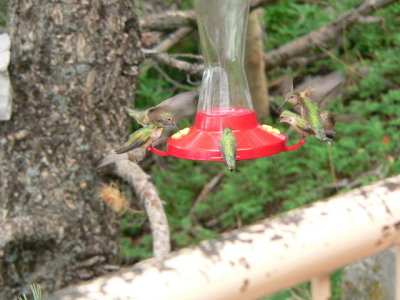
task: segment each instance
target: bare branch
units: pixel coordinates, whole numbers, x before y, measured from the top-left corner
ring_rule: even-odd
[[[188,10],[184,11],[167,11],[163,13],[155,14],[146,16],[140,19],[139,23],[142,29],[142,30],[149,31],[153,30],[156,31],[160,31],[173,30],[182,27],[196,27],[196,16],[194,10]],[[254,9],[276,2],[276,0],[253,0],[250,5],[250,10]]]
[[[144,17],[140,19],[139,23],[142,30],[150,31],[155,30],[153,31],[158,31],[173,30],[182,27],[196,27],[195,12],[192,10],[188,11],[169,11],[162,13],[149,15]]]
[[[281,46],[275,50],[270,51],[264,54],[265,66],[267,70],[274,68],[281,65],[284,65],[293,58],[314,49],[322,48],[326,47],[326,43],[335,39],[345,27],[347,27],[359,22],[362,18],[359,17],[367,16],[377,10],[396,2],[396,0],[367,0],[358,7],[349,11],[340,17],[306,35],[301,37]]]
[[[152,67],[157,70],[162,77],[168,82],[174,85],[175,87],[186,90],[190,90],[190,88],[171,78],[167,73],[163,71],[163,69],[156,64]]]
[[[162,41],[156,46],[151,49],[152,51],[159,52],[165,52],[171,48],[173,46],[179,42],[179,41],[193,30],[193,28],[189,27],[183,27],[178,29],[169,35]]]
[[[202,64],[194,64],[184,61],[176,59],[165,53],[146,53],[146,56],[153,59],[162,65],[168,66],[181,72],[183,72],[191,75],[197,77],[201,77],[204,67]]]
[[[126,160],[117,162],[116,163],[116,173],[130,184],[134,189],[138,197],[141,201],[148,215],[153,237],[153,254],[156,259],[163,259],[170,251],[170,240],[168,222],[163,206],[163,204],[159,196],[156,188],[150,180],[149,175],[144,172],[138,164]]]
[[[325,44],[335,39],[344,28],[364,21],[367,16],[377,10],[394,3],[397,0],[368,0],[358,7],[351,10],[340,17],[317,29],[274,50],[264,53],[265,68],[269,70],[281,65],[290,64],[303,64],[325,56],[323,55],[314,55],[305,59],[297,58],[301,55],[311,50],[327,47]],[[195,13],[192,11],[170,11],[164,13],[145,17],[141,21],[141,26],[147,30],[167,30],[179,28],[183,26],[189,26],[193,27],[195,23]],[[149,57],[153,59],[162,65],[168,66],[174,69],[197,77],[201,77],[204,66],[200,64],[193,64],[185,61],[179,60],[165,53],[159,53],[157,48],[156,51],[150,51],[145,54]],[[274,1],[258,0],[252,2],[252,9],[253,9]],[[179,35],[186,31],[182,29]]]
[[[210,192],[220,181],[224,175],[225,173],[224,171],[220,171],[213,177],[211,179],[208,183],[205,184],[200,193],[196,199],[191,209],[190,210],[189,215],[193,215],[196,208],[207,196]]]

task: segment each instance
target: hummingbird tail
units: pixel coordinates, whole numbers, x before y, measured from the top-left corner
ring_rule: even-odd
[[[138,140],[128,145],[124,146],[116,150],[115,151],[116,154],[122,154],[132,150],[141,146],[145,143],[144,142],[142,139],[138,139]]]
[[[329,146],[332,146],[334,143],[335,142],[331,139],[327,137],[326,136],[325,141],[327,141]]]
[[[325,134],[327,138],[332,139],[336,133],[336,131],[332,130],[325,130]]]
[[[100,163],[96,168],[97,169],[108,165],[116,162],[128,159],[128,154],[124,153],[125,154],[122,154],[111,153],[104,157]]]
[[[277,109],[277,110],[275,111],[279,113],[284,104],[288,101],[284,100]]]

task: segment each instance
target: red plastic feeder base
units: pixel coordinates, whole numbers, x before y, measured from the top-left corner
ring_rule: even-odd
[[[219,148],[219,140],[224,127],[230,127],[237,140],[237,160],[252,159],[276,154],[285,151],[291,151],[297,149],[304,143],[304,139],[300,140],[297,144],[289,147],[286,145],[287,135],[271,133],[262,127],[257,121],[256,116],[253,110],[237,107],[233,108],[230,107],[226,108],[217,108],[207,111],[202,111],[197,113],[194,126],[190,128],[189,133],[178,139],[169,138],[167,144],[167,151],[161,151],[151,146],[149,149],[155,153],[164,156],[172,156],[180,158],[192,160],[213,161],[222,161],[221,154]]]

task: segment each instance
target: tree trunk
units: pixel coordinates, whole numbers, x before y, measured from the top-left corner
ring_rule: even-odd
[[[137,65],[142,58],[137,21],[131,0],[62,0],[15,0],[9,2],[9,26],[12,43],[10,73],[15,94],[12,120],[0,125],[0,299],[10,299],[26,291],[31,283],[39,283],[44,291],[53,291],[69,284],[94,277],[106,271],[106,265],[115,262],[118,257],[118,235],[116,217],[97,197],[100,178],[95,167],[109,147],[109,143],[119,144],[128,127],[123,109],[131,100],[137,80]]]
[[[250,11],[249,16],[246,40],[245,63],[246,74],[255,110],[259,120],[262,118],[269,116],[269,100],[268,95],[267,80],[265,72],[263,53],[263,31],[260,19],[263,13],[263,8]]]

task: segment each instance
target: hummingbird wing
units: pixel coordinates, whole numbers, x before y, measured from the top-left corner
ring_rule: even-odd
[[[170,112],[176,117],[177,121],[190,118],[195,114],[197,107],[199,91],[189,91],[178,94],[161,102],[161,103],[154,107],[148,110],[148,115],[150,120],[154,120],[152,117],[156,118],[160,111]]]
[[[118,149],[114,151],[118,154],[121,154],[127,152],[131,150],[139,147],[146,143],[150,138],[150,136],[155,127],[152,126],[148,126],[140,129],[136,131],[130,135],[128,141]]]
[[[295,130],[301,133],[302,134],[310,135],[314,135],[315,134],[314,130],[310,127],[308,123],[305,119],[298,115],[294,116],[296,121],[296,125],[293,126]]]
[[[293,74],[291,68],[289,68],[286,73],[283,84],[283,96],[284,100],[283,101],[276,110],[278,112],[280,111],[283,105],[287,102],[288,98],[293,92]]]
[[[283,96],[286,97],[286,95],[292,92],[293,92],[293,73],[291,69],[292,68],[289,68],[286,73],[283,84]]]
[[[146,117],[147,116],[147,112],[145,110],[141,110],[127,107],[125,107],[125,110],[129,116],[135,119],[137,123],[138,123],[143,126],[144,126],[148,125],[149,121]]]
[[[327,104],[328,104],[334,99],[342,92],[345,79],[345,75],[337,70],[326,75],[320,76],[308,76],[298,87],[297,85],[296,91],[303,91],[310,87],[311,87],[312,92],[309,96],[319,107],[322,110],[324,110]]]
[[[330,113],[326,111],[324,111],[320,113],[321,118],[323,127],[326,130],[333,130],[333,128],[335,124],[335,116]]]
[[[321,110],[325,109],[330,102],[334,99],[338,97],[343,91],[343,83],[344,82],[340,83],[336,86],[333,88],[322,97],[321,98],[318,102],[318,106]]]

